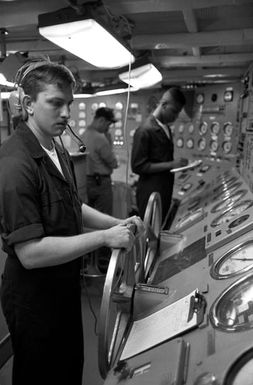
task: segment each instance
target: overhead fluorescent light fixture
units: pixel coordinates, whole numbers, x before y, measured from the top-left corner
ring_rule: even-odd
[[[5,78],[4,74],[0,73],[0,86],[13,87],[16,85],[12,82],[7,81],[6,76]]]
[[[148,64],[143,64],[137,67],[137,65],[129,71],[130,70],[120,73],[119,76],[120,80],[126,83],[131,85],[132,87],[141,89],[142,88],[147,88],[153,86],[158,83],[162,80],[162,76],[159,70],[151,63],[146,63]]]
[[[83,15],[77,14],[73,8],[65,8],[55,12],[38,15],[39,26],[39,33],[47,39],[57,45],[89,63],[97,67],[104,68],[119,68],[134,62],[135,58],[127,46],[125,42],[118,37],[105,26],[102,20],[99,20],[94,13],[86,10]]]
[[[106,86],[102,87],[98,87],[95,93],[95,96],[105,96],[110,95],[121,94],[123,93],[136,91],[139,89],[136,89],[130,86],[128,86],[124,84],[118,84],[114,85]]]

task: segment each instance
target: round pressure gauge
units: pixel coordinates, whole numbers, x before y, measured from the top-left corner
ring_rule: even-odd
[[[233,90],[226,90],[224,93],[224,101],[229,102],[233,100]]]
[[[199,131],[201,135],[207,134],[206,133],[208,128],[208,124],[204,121],[203,123],[202,121],[199,127]]]
[[[213,122],[211,125],[211,132],[216,135],[218,134],[220,129],[220,125],[219,122]]]
[[[181,229],[187,227],[192,224],[198,222],[203,219],[203,208],[199,209],[194,212],[189,212],[179,220],[175,227],[176,230]]]
[[[222,143],[222,148],[224,152],[224,153],[228,154],[231,150],[232,149],[232,145],[231,141],[226,141]]]
[[[253,372],[253,349],[251,348],[241,355],[240,356],[231,366],[229,371],[227,374],[224,382],[223,385],[250,385],[252,384]]]
[[[186,144],[187,148],[192,149],[194,147],[194,143],[193,138],[192,140],[191,138],[187,140]]]
[[[194,131],[194,125],[192,124],[190,124],[188,128],[188,132],[191,133],[195,132]]]
[[[212,152],[216,152],[218,148],[218,142],[214,140],[213,139],[210,143],[210,149]]]
[[[196,102],[199,104],[203,104],[204,102],[204,94],[202,93],[198,93],[200,94],[197,94],[196,98]]]
[[[227,136],[231,136],[233,131],[233,126],[231,122],[228,122],[224,123],[224,128],[223,126],[224,134]]]
[[[209,315],[212,325],[217,328],[227,332],[239,332],[253,328],[253,306],[252,302],[253,280],[253,276],[252,272],[248,272],[246,275],[238,279],[231,285],[225,289],[215,301],[211,307]]]
[[[184,146],[184,142],[183,138],[178,138],[176,142],[176,144],[178,148],[182,148]]]
[[[226,253],[219,258],[213,265],[210,272],[211,276],[216,279],[224,279],[232,277],[243,273],[253,268],[253,239],[241,244],[240,244],[231,249]]]
[[[229,223],[235,216],[239,215],[253,205],[253,201],[249,200],[245,200],[245,201],[239,203],[230,208],[223,212],[223,214],[214,219],[211,223],[212,228],[213,227],[216,227],[226,223]]]
[[[211,210],[212,213],[218,212],[222,210],[227,209],[232,206],[247,193],[247,190],[240,190],[225,198],[227,199],[224,199],[213,207]]]
[[[180,124],[178,128],[178,132],[181,133],[185,132],[184,131],[184,124]]]
[[[204,137],[202,138],[198,141],[198,148],[200,151],[204,151],[206,147],[206,140]]]

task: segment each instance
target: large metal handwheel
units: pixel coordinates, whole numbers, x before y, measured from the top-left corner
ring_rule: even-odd
[[[160,195],[158,192],[154,192],[150,195],[145,212],[144,218],[144,222],[146,229],[146,247],[144,261],[144,273],[145,281],[147,280],[150,272],[150,270],[153,264],[158,251],[159,244],[160,234],[162,223],[162,207]]]
[[[98,327],[98,362],[101,375],[104,379],[112,366],[122,341],[127,332],[131,317],[133,302],[133,298],[135,285],[143,279],[143,267],[145,244],[145,235],[137,237],[131,251],[127,253],[120,249],[113,249],[106,275],[100,311]]]

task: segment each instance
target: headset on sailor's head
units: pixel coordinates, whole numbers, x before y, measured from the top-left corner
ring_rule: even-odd
[[[22,83],[27,74],[37,68],[45,65],[46,64],[51,63],[49,59],[41,58],[24,63],[17,72],[15,79],[16,90],[12,91],[9,98],[9,106],[12,118],[20,117],[22,120],[26,121],[28,117],[28,113],[24,107],[23,103],[25,95],[24,89],[22,87]],[[72,129],[68,123],[65,128],[68,128],[72,134],[78,141],[79,147],[79,151],[83,153],[86,151],[86,147],[81,139]]]

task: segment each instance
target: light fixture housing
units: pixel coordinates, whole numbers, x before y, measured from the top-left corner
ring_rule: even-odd
[[[137,89],[136,89],[123,83],[116,83],[118,84],[114,84],[105,86],[98,87],[95,92],[95,96],[103,96],[112,95],[130,92],[137,91],[139,90]]]
[[[158,69],[148,60],[144,59],[145,60],[140,60],[135,62],[130,70],[126,68],[124,72],[119,73],[120,80],[126,83],[131,85],[133,87],[138,89],[151,87],[159,83],[162,79],[162,75]]]
[[[77,13],[72,7],[67,7],[51,13],[42,14],[38,16],[38,23],[39,33],[47,39],[66,50],[96,67],[105,68],[119,68],[134,62],[135,58],[127,44],[121,37],[116,35],[114,31],[109,29],[102,18],[97,15],[91,8],[85,6],[83,12]]]

